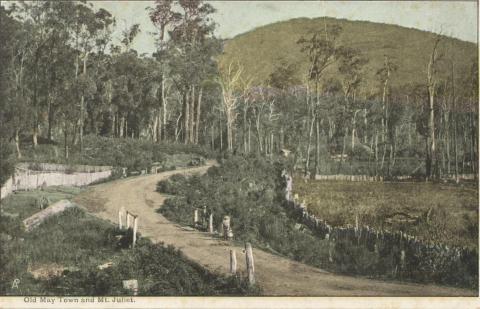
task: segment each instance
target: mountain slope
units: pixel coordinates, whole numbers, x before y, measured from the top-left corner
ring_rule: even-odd
[[[303,35],[308,38],[313,31],[323,31],[325,25],[336,24],[341,26],[343,30],[338,40],[338,44],[359,49],[369,60],[365,71],[366,77],[361,89],[370,93],[378,87],[378,79],[374,76],[378,69],[382,67],[385,55],[389,55],[398,66],[398,70],[392,75],[392,83],[393,87],[408,84],[424,83],[426,79],[426,68],[434,42],[435,34],[420,30],[392,25],[360,21],[351,21],[343,19],[325,18],[321,17],[313,19],[305,18],[294,19],[280,22],[261,27],[240,35],[226,42],[225,49],[220,61],[226,63],[239,61],[245,68],[246,75],[252,76],[257,84],[264,84],[275,67],[282,61],[296,65],[295,78],[299,81],[303,80],[308,66],[306,55],[301,52],[297,41]],[[453,54],[458,78],[470,71],[471,65],[477,56],[477,44],[443,36],[439,47],[439,51],[446,66]],[[329,71],[330,77],[337,74],[333,66]]]

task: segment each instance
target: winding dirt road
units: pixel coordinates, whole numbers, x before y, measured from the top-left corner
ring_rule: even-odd
[[[187,174],[204,173],[214,162],[209,162],[207,166],[172,171],[151,175],[135,177],[97,185],[74,198],[74,202],[98,217],[117,223],[119,208],[123,206],[127,210],[139,216],[138,228],[142,236],[149,237],[154,241],[172,245],[181,250],[188,258],[213,271],[227,273],[229,265],[229,250],[233,248],[237,251],[237,264],[243,273],[245,269],[245,256],[242,252],[243,248],[234,246],[221,240],[213,238],[207,233],[190,230],[169,221],[155,210],[163,205],[165,197],[155,191],[157,182],[179,173]],[[265,295],[276,296],[476,296],[473,291],[429,285],[423,285],[385,282],[354,277],[333,274],[254,248],[255,269],[257,282],[262,286]]]

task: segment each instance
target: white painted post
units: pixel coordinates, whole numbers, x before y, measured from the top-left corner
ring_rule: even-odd
[[[332,240],[329,236],[329,245],[328,243],[329,249],[328,248],[329,258],[329,262],[332,263],[333,263],[333,254],[334,244],[335,246],[333,239]]]
[[[236,254],[235,250],[230,250],[230,273],[235,275],[237,270],[237,265]]]
[[[211,213],[209,217],[209,233],[211,233],[212,235],[213,231],[213,214]]]
[[[198,222],[198,209],[195,209],[194,212],[194,227],[196,227]]]
[[[205,205],[202,210],[202,215],[201,222],[202,228],[207,228],[207,223],[208,225],[207,218],[207,210]]]
[[[218,234],[219,236],[223,236],[223,222],[221,222],[219,223]]]
[[[248,277],[249,285],[253,285],[255,284],[255,280],[254,273],[255,272],[254,267],[254,263],[252,247],[250,243],[246,243],[245,245],[246,263]]]
[[[136,243],[136,236],[138,225],[138,218],[139,217],[135,216],[133,218],[133,231],[132,244],[132,248],[134,248]]]
[[[119,229],[121,230],[123,227],[122,220],[123,222],[122,218],[123,220],[123,213],[121,207],[118,212],[118,221]]]
[[[130,214],[127,210],[126,215],[126,227],[128,230],[131,226],[130,225]]]

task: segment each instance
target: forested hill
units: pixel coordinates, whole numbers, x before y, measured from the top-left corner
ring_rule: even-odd
[[[222,62],[239,61],[244,67],[246,75],[254,76],[256,82],[265,84],[276,67],[282,63],[294,64],[294,77],[289,79],[291,83],[301,83],[305,76],[308,68],[308,59],[297,42],[302,36],[309,37],[315,32],[323,33],[325,26],[336,25],[340,26],[342,30],[337,40],[336,44],[358,49],[369,62],[365,68],[365,78],[361,89],[371,92],[376,80],[375,74],[384,64],[384,55],[389,56],[398,65],[398,69],[391,77],[392,87],[402,86],[409,84],[424,84],[426,80],[426,69],[436,36],[434,33],[393,25],[360,21],[319,17],[314,19],[304,18],[293,19],[264,26],[237,36],[227,42],[225,48],[225,52],[221,60]],[[443,36],[438,48],[446,72],[453,56],[457,72],[469,72],[477,56],[477,44],[471,43],[448,37]],[[335,77],[335,70],[333,66],[329,68],[330,77]],[[448,33],[448,28],[443,30]],[[462,78],[459,73],[457,78]]]

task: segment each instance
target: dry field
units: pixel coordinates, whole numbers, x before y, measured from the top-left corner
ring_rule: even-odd
[[[459,185],[426,183],[422,182],[412,183],[389,183],[326,181],[305,180],[301,178],[294,178],[293,192],[299,195],[299,200],[305,200],[309,210],[332,225],[354,225],[357,215],[360,224],[391,230],[402,230],[423,240],[441,242],[446,244],[473,247],[478,247],[478,184],[463,184]]]

